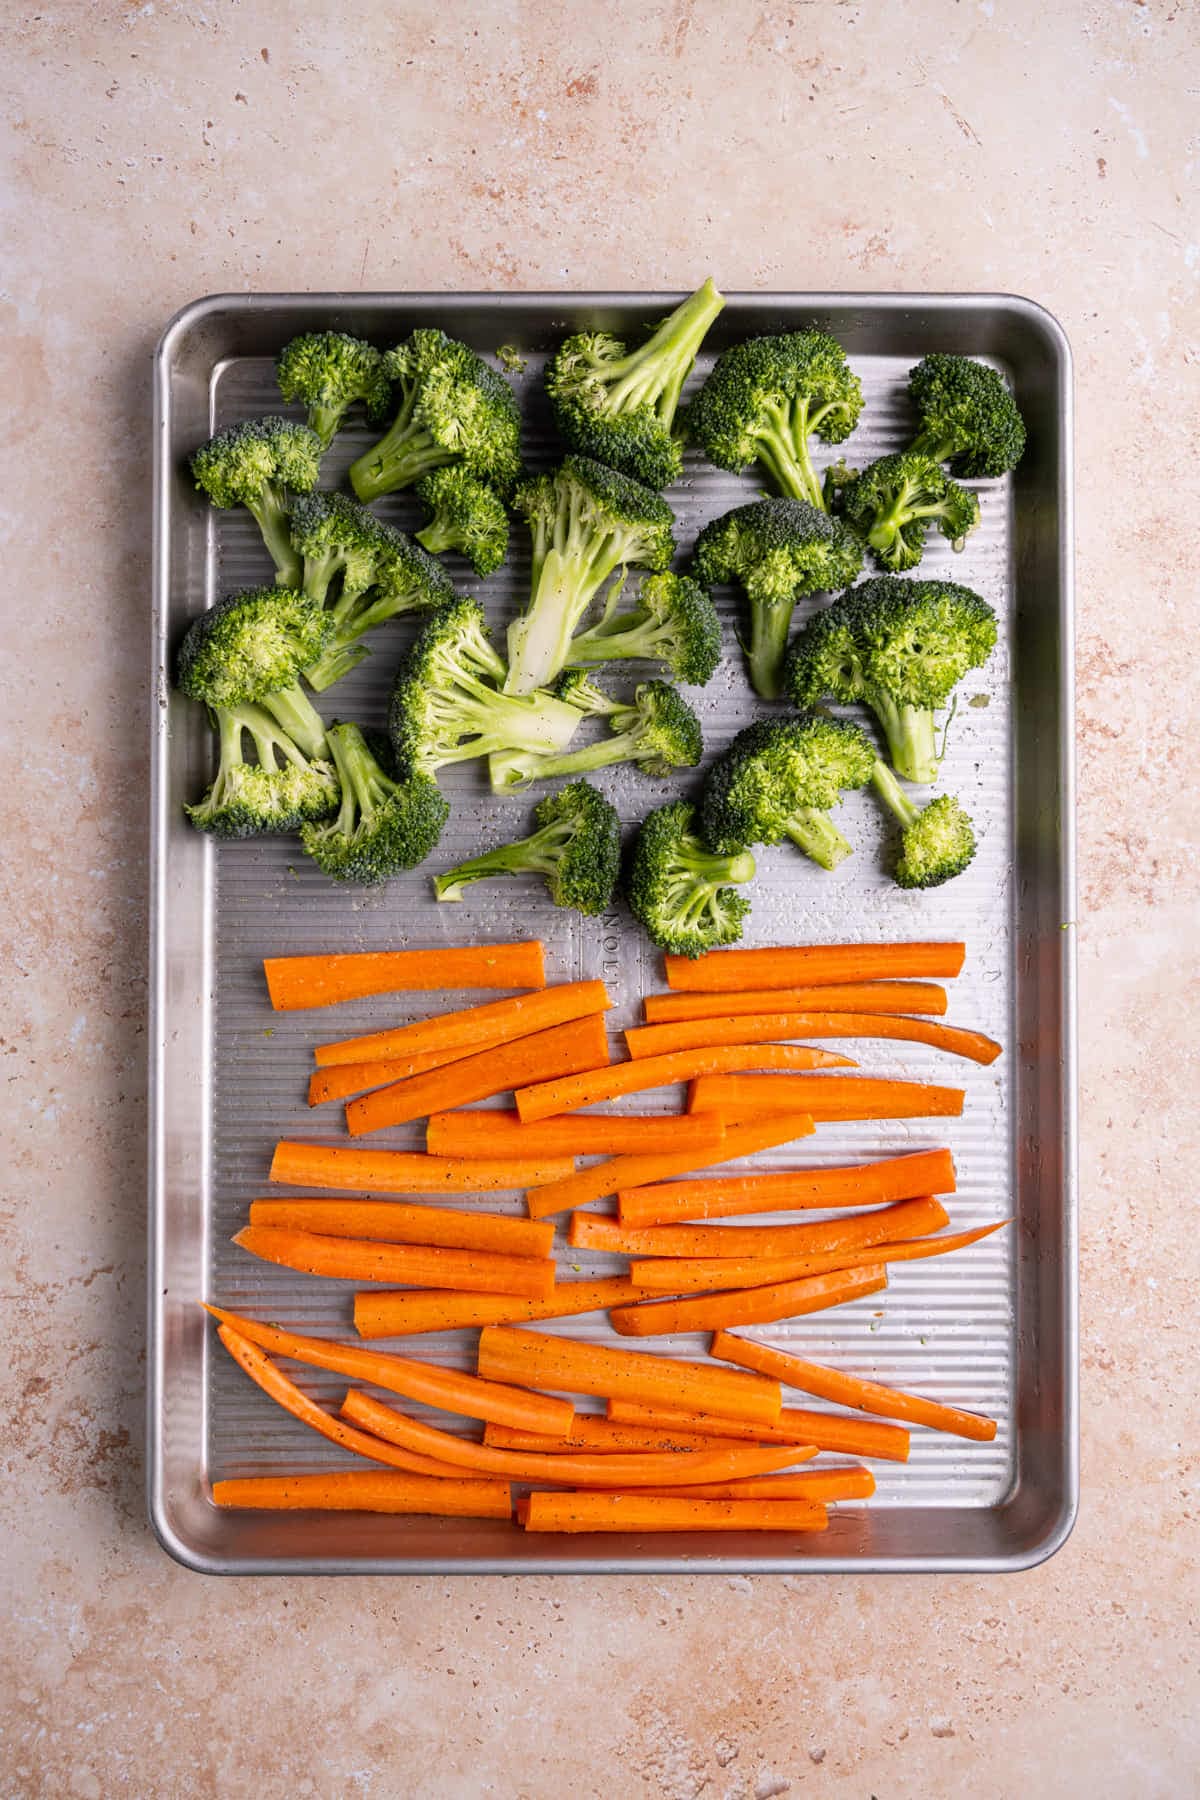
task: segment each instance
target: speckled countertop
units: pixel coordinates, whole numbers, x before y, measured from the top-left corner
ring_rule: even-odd
[[[759,1800],[788,1795],[1178,1797],[1200,1791],[1196,1466],[1197,866],[1196,698],[1175,676],[1197,653],[1200,343],[1197,183],[1200,14],[1188,0],[1012,0],[759,4],[418,0],[403,6],[208,0],[69,0],[3,11],[3,501],[8,577],[0,723],[9,768],[3,914],[4,1196],[0,1793],[6,1797],[392,1796]],[[1068,1547],[1039,1571],[1009,1578],[208,1582],[171,1564],[147,1532],[142,1497],[145,906],[150,354],[163,321],[190,297],[216,289],[684,287],[709,271],[727,288],[1009,290],[1056,312],[1073,341],[1078,371],[1084,1506]]]

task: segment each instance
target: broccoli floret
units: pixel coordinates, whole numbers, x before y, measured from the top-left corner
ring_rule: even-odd
[[[872,777],[877,754],[864,732],[854,724],[811,712],[791,721],[760,720],[738,733],[707,774],[701,806],[701,826],[704,840],[719,852],[732,852],[748,844],[775,845],[786,836],[824,869],[833,870],[853,848],[828,816],[844,790],[863,787]]]
[[[418,772],[398,781],[390,771],[391,755],[387,740],[374,732],[368,739],[356,724],[342,723],[331,727],[326,736],[340,782],[341,804],[336,816],[324,824],[306,824],[300,833],[305,850],[331,879],[366,884],[378,883],[417,865],[435,848],[450,811],[434,780]]]
[[[380,350],[364,340],[336,330],[301,334],[289,342],[276,359],[277,382],[284,399],[307,407],[307,424],[317,434],[323,450],[329,447],[350,405],[362,400],[371,423],[386,417],[392,392]]]
[[[939,796],[922,808],[914,806],[887,765],[878,760],[872,772],[872,785],[901,828],[901,853],[893,872],[897,884],[904,888],[927,888],[938,886],[963,872],[975,856],[976,842],[972,821],[956,798],[948,795]]]
[[[800,499],[770,498],[742,506],[709,523],[700,534],[694,550],[693,573],[705,586],[735,580],[742,586],[749,604],[750,632],[746,655],[752,686],[761,697],[774,700],[782,694],[782,669],[796,601],[817,590],[843,588],[861,569],[863,552],[858,537],[845,525]]]
[[[815,330],[746,340],[723,353],[697,395],[684,410],[683,427],[716,466],[738,473],[758,460],[783,494],[823,507],[822,490],[811,460],[809,438],[814,434],[829,443],[843,442],[857,423],[863,402],[861,383],[849,366],[841,346],[827,334]]]
[[[662,489],[679,477],[683,450],[672,432],[680,392],[706,333],[725,303],[709,278],[700,289],[661,322],[645,343],[631,353],[622,341],[603,331],[580,333],[567,338],[547,367],[546,386],[557,427],[570,449],[601,461],[651,488]]]
[[[480,606],[463,597],[437,609],[422,626],[402,662],[390,700],[389,729],[398,768],[433,775],[442,765],[508,751],[551,754],[565,748],[581,721],[580,710],[544,691],[520,697],[500,691],[506,668],[490,642]]]
[[[299,686],[298,675],[325,647],[332,627],[329,615],[299,591],[285,588],[258,588],[228,596],[192,622],[179,649],[176,683],[184,693],[214,709],[255,702],[265,708],[308,757],[315,758],[325,755],[325,725]]]
[[[748,882],[755,875],[755,860],[744,847],[725,854],[711,852],[694,830],[695,808],[684,802],[676,802],[651,812],[641,826],[632,854],[626,887],[630,908],[656,945],[674,954],[695,957],[708,950],[738,941],[742,934],[741,921],[750,909],[749,901],[726,884]]]
[[[939,462],[950,462],[956,473],[966,477],[999,477],[1015,467],[1023,454],[1027,434],[1019,409],[999,373],[959,354],[930,354],[914,367],[909,376],[909,393],[920,419],[920,429],[910,448]]]
[[[350,466],[350,482],[359,500],[367,501],[412,485],[435,468],[451,464],[461,465],[506,496],[519,472],[519,413],[509,384],[468,347],[439,330],[422,328],[383,356],[384,372],[399,388],[400,402],[394,421],[384,437]]]
[[[568,456],[555,472],[521,484],[513,502],[528,524],[532,538],[531,598],[523,615],[508,627],[509,674],[506,685],[511,693],[526,693],[552,682],[569,660],[571,639],[592,599],[617,568],[634,564],[659,572],[668,568],[674,551],[672,511],[658,493],[587,457]]]
[[[210,709],[218,732],[219,760],[217,774],[201,802],[184,809],[193,826],[221,839],[239,839],[266,833],[283,833],[295,830],[306,821],[325,818],[337,808],[339,792],[336,770],[324,759],[309,759],[264,708],[247,703]],[[244,757],[244,736],[248,732],[253,742],[258,763],[247,763]]]
[[[880,565],[894,572],[911,569],[921,562],[928,528],[933,522],[956,551],[962,551],[967,535],[979,525],[980,512],[978,497],[951,479],[936,460],[911,450],[879,459],[845,482],[838,482],[834,506],[868,544]]]
[[[438,901],[461,901],[465,887],[477,881],[532,872],[542,875],[554,905],[596,916],[610,906],[618,877],[620,858],[620,826],[615,808],[591,785],[580,779],[542,800],[533,812],[537,829],[530,835],[459,864],[434,880]]]
[[[254,516],[276,570],[277,585],[298,587],[301,577],[300,561],[292,545],[288,527],[287,490],[308,494],[317,484],[322,450],[320,438],[307,426],[275,416],[240,423],[223,430],[192,454],[190,464],[196,485],[221,510],[243,505]]]
[[[632,658],[661,661],[677,681],[703,686],[712,678],[721,657],[721,627],[710,596],[696,582],[669,572],[646,576],[630,609],[618,611],[623,584],[613,584],[601,621],[573,638],[569,648],[570,665],[583,667]]]
[[[509,529],[507,511],[498,493],[459,464],[438,469],[417,483],[416,493],[433,515],[428,523],[417,535],[417,541],[429,552],[457,551],[468,559],[476,575],[483,578],[502,565],[507,553]]]
[[[863,701],[874,711],[886,735],[891,763],[899,773],[917,784],[933,783],[938,773],[934,710],[946,704],[956,684],[968,670],[983,666],[994,647],[997,634],[994,610],[973,590],[948,582],[881,576],[850,590],[810,619],[793,642],[786,666],[787,689],[799,708],[812,707],[827,694],[842,702]]]
[[[534,781],[589,773],[603,767],[631,761],[648,776],[664,776],[675,768],[696,766],[702,754],[702,734],[697,716],[674,688],[656,679],[638,686],[632,704],[610,702],[600,689],[590,688],[593,704],[582,706],[586,692],[577,689],[575,701],[567,703],[578,719],[580,710],[608,714],[611,737],[574,751],[540,753],[532,750],[491,756],[489,770],[493,791],[502,792],[528,785]]]
[[[582,717],[597,716],[610,716],[619,709],[622,703],[614,699],[595,683],[586,669],[578,668],[568,668],[558,677],[550,690],[556,698],[576,708]]]

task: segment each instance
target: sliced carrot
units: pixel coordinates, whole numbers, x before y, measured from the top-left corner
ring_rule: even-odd
[[[780,988],[806,985],[819,986],[884,979],[925,978],[953,978],[960,973],[965,957],[965,944],[954,942],[829,945],[710,951],[694,959],[671,954],[664,957],[667,982],[674,991],[737,991],[748,988]]]
[[[555,1492],[532,1492],[522,1521],[527,1531],[567,1533],[611,1532],[748,1531],[818,1532],[827,1528],[827,1510],[823,1503],[809,1497],[792,1500],[669,1498],[620,1493]]]
[[[656,1087],[678,1083],[722,1071],[765,1068],[803,1070],[857,1065],[831,1053],[802,1046],[770,1045],[730,1045],[598,1067],[590,1071],[533,1083],[515,1089],[514,1097],[521,1120],[528,1123]]]
[[[855,984],[741,990],[721,994],[682,992],[644,996],[644,1020],[649,1025],[695,1019],[830,1009],[854,1013],[921,1014],[944,1015],[948,1007],[945,988],[931,983],[895,981],[872,981]]]
[[[313,955],[263,959],[271,1005],[278,1011],[313,1008],[386,993],[466,988],[497,989],[541,988],[545,985],[543,947],[539,941],[383,952]]]
[[[551,1299],[540,1301],[446,1290],[364,1291],[354,1295],[354,1325],[360,1336],[367,1339],[386,1338],[502,1323],[529,1323],[546,1319],[581,1315],[638,1300],[642,1291],[625,1277],[557,1282]]]
[[[847,1499],[869,1498],[876,1490],[875,1477],[869,1469],[859,1464],[845,1467],[821,1468],[746,1479],[733,1482],[683,1486],[673,1489],[642,1489],[642,1493],[721,1499],[752,1498],[769,1499],[811,1498],[827,1503]]]
[[[491,1161],[429,1156],[421,1153],[372,1150],[342,1145],[333,1146],[284,1141],[276,1144],[268,1179],[280,1185],[381,1193],[447,1194],[526,1189],[562,1179],[574,1170],[572,1158],[499,1158]]]
[[[918,1042],[982,1064],[990,1064],[1000,1055],[1002,1045],[978,1032],[952,1027],[936,1021],[903,1016],[814,1011],[797,1012],[767,1012],[751,1018],[701,1019],[628,1028],[624,1034],[630,1058],[639,1060],[716,1045],[780,1042],[802,1038],[875,1038]]]
[[[499,1479],[433,1478],[383,1471],[339,1471],[323,1473],[227,1479],[213,1483],[212,1498],[217,1507],[234,1509],[348,1511],[396,1514],[417,1514],[508,1519],[512,1513],[511,1484]]]
[[[378,1089],[346,1104],[345,1115],[348,1130],[353,1136],[404,1123],[450,1107],[465,1105],[508,1090],[562,1078],[606,1065],[609,1054],[603,1014],[594,1014],[469,1055],[445,1067]]]
[[[829,1309],[878,1292],[887,1286],[886,1268],[881,1264],[863,1264],[854,1268],[765,1286],[707,1294],[693,1298],[661,1301],[610,1310],[610,1322],[621,1335],[638,1337],[717,1329],[737,1324],[769,1322]]]
[[[544,1258],[552,1253],[554,1225],[481,1212],[426,1205],[408,1205],[402,1202],[292,1199],[258,1199],[251,1202],[249,1221],[252,1226],[271,1226],[332,1236],[498,1252],[511,1255]]]
[[[815,1446],[822,1451],[894,1461],[908,1461],[911,1434],[903,1427],[800,1408],[783,1408],[776,1424],[764,1427],[675,1408],[643,1406],[615,1397],[607,1403],[607,1416],[618,1422],[706,1431],[710,1435],[734,1437],[742,1441],[769,1441]]]
[[[728,1120],[748,1118],[774,1111],[808,1111],[816,1122],[961,1115],[965,1096],[962,1089],[906,1081],[868,1078],[766,1074],[705,1074],[692,1081],[688,1109],[694,1113],[719,1112]]]
[[[497,1448],[537,1451],[552,1454],[586,1451],[600,1453],[628,1452],[681,1453],[725,1448],[728,1440],[714,1434],[699,1433],[671,1427],[641,1427],[615,1423],[601,1415],[577,1414],[569,1431],[561,1438],[538,1432],[489,1423],[485,1428],[483,1442]]]
[[[480,1333],[477,1372],[490,1379],[558,1391],[606,1397],[620,1395],[650,1403],[721,1410],[731,1418],[767,1423],[777,1418],[780,1402],[779,1384],[748,1376],[733,1381],[728,1371],[715,1369],[711,1364],[677,1360],[503,1326],[488,1326]]]
[[[864,1264],[885,1264],[930,1258],[961,1249],[1001,1228],[999,1224],[961,1233],[943,1233],[935,1237],[883,1243],[805,1255],[791,1260],[791,1276],[767,1275],[757,1278],[762,1269],[784,1267],[764,1259],[741,1265],[726,1259],[699,1259],[667,1258],[644,1259],[630,1265],[630,1276],[643,1300],[652,1298],[654,1293],[677,1294],[773,1285],[781,1279],[795,1280],[837,1271],[861,1269]],[[728,1272],[732,1266],[755,1272],[756,1280],[732,1282]]]
[[[474,1053],[481,1046],[467,1046],[426,1052],[393,1059],[340,1064],[317,1068],[309,1078],[308,1105],[312,1107],[343,1099],[447,1065]]]
[[[389,1059],[453,1048],[469,1050],[538,1032],[580,1016],[606,1011],[612,1003],[603,981],[579,981],[542,988],[538,991],[410,1022],[404,1026],[317,1046],[313,1054],[318,1067]]]
[[[713,1357],[773,1376],[793,1388],[860,1411],[927,1427],[975,1441],[991,1442],[996,1437],[997,1423],[990,1418],[935,1402],[819,1365],[767,1346],[745,1340],[725,1331],[716,1332],[709,1350]]]
[[[678,1221],[804,1209],[868,1205],[931,1194],[952,1194],[956,1187],[954,1161],[948,1149],[914,1152],[861,1165],[751,1174],[732,1178],[720,1177],[619,1190],[620,1223],[634,1228]]]
[[[232,1241],[259,1258],[305,1273],[344,1280],[404,1283],[419,1287],[449,1285],[472,1292],[503,1293],[545,1299],[554,1291],[555,1266],[552,1260],[437,1247],[322,1236],[314,1233],[251,1225],[236,1234]]]
[[[463,1372],[437,1367],[409,1358],[297,1334],[210,1306],[206,1308],[213,1317],[265,1351],[369,1383],[416,1401],[468,1417],[557,1436],[570,1431],[575,1409],[562,1399],[490,1382]]]
[[[738,1265],[758,1259],[775,1260],[913,1238],[944,1228],[949,1217],[938,1200],[927,1197],[898,1202],[880,1209],[843,1218],[795,1225],[766,1227],[683,1225],[630,1229],[611,1219],[584,1214],[573,1217],[567,1242],[576,1247],[658,1259],[682,1258],[712,1260],[733,1259]],[[639,1285],[659,1285],[645,1280],[643,1264]],[[735,1280],[722,1285],[745,1285]]]
[[[516,1110],[444,1111],[430,1116],[426,1131],[426,1151],[463,1157],[644,1154],[666,1154],[719,1149],[724,1139],[724,1122],[707,1115],[692,1116],[685,1113],[573,1114],[522,1125]]]

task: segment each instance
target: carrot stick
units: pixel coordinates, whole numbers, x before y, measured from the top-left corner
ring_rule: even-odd
[[[938,1200],[926,1197],[898,1202],[878,1210],[820,1222],[766,1227],[683,1225],[630,1229],[609,1218],[574,1214],[567,1242],[573,1247],[658,1259],[733,1260],[739,1265],[758,1259],[780,1259],[904,1240],[942,1229],[949,1222],[947,1213]],[[635,1276],[640,1285],[660,1285],[643,1279],[646,1265],[642,1263],[643,1277]],[[735,1280],[720,1285],[745,1285]]]
[[[919,1042],[982,1064],[990,1064],[1000,1055],[1002,1045],[982,1034],[917,1017],[814,1011],[799,1012],[767,1012],[752,1018],[703,1019],[644,1026],[626,1030],[624,1034],[630,1058],[637,1060],[716,1045],[778,1042],[802,1038],[876,1038]]]
[[[365,1149],[343,1145],[331,1146],[282,1141],[276,1145],[268,1179],[280,1185],[381,1193],[456,1194],[529,1188],[556,1181],[574,1171],[572,1158],[503,1158],[489,1161]]]
[[[544,1319],[575,1316],[638,1300],[642,1291],[624,1277],[558,1282],[550,1299],[538,1301],[502,1296],[463,1293],[457,1290],[387,1291],[370,1290],[354,1295],[354,1325],[360,1336],[367,1339],[386,1338],[501,1323],[529,1323]]]
[[[708,1115],[692,1116],[685,1113],[613,1114],[583,1113],[523,1125],[516,1110],[450,1111],[431,1114],[426,1130],[426,1151],[460,1157],[645,1154],[717,1150],[724,1140],[724,1123]]]
[[[672,1495],[683,1497],[723,1499],[750,1498],[771,1499],[810,1498],[828,1503],[846,1499],[870,1498],[876,1490],[875,1476],[865,1466],[855,1465],[845,1467],[821,1468],[769,1476],[748,1478],[733,1482],[681,1486],[673,1489],[641,1489],[640,1493]]]
[[[263,959],[271,1005],[276,1011],[313,1008],[386,993],[464,988],[501,989],[541,988],[545,985],[543,947],[539,941],[383,952],[315,955]]]
[[[612,1532],[735,1531],[739,1530],[814,1532],[827,1529],[827,1507],[810,1497],[791,1500],[668,1498],[619,1493],[540,1492],[531,1493],[523,1521],[526,1531],[569,1533]]]
[[[723,993],[683,992],[644,996],[644,1016],[648,1025],[695,1019],[828,1009],[854,1013],[922,1015],[944,1015],[947,1009],[946,989],[933,983],[894,981],[872,981],[855,984],[757,989]]]
[[[743,1125],[726,1129],[724,1140],[716,1150],[706,1153],[691,1151],[659,1156],[645,1155],[614,1157],[544,1185],[543,1189],[525,1195],[530,1218],[542,1218],[569,1208],[578,1208],[614,1192],[645,1185],[718,1162],[724,1163],[810,1135],[815,1127],[805,1115],[771,1116]]]
[[[392,1059],[339,1064],[317,1068],[309,1078],[308,1105],[314,1107],[335,1100],[342,1099],[452,1063],[474,1053],[480,1046],[468,1046],[426,1052]]]
[[[558,1391],[604,1396],[619,1395],[649,1403],[713,1409],[733,1418],[768,1424],[777,1417],[780,1403],[779,1384],[748,1375],[732,1381],[727,1371],[714,1370],[711,1364],[682,1361],[503,1326],[488,1326],[481,1331],[477,1362],[478,1373],[491,1379]]]
[[[721,1177],[619,1190],[620,1223],[635,1228],[682,1220],[715,1218],[775,1211],[868,1205],[931,1194],[952,1194],[956,1188],[954,1162],[948,1149],[915,1152],[862,1165],[752,1174],[731,1179]]]
[[[213,1503],[222,1508],[262,1510],[331,1510],[399,1514],[419,1514],[508,1519],[512,1511],[510,1483],[499,1479],[435,1478],[380,1471],[342,1471],[326,1473],[240,1478],[214,1482],[212,1490]]]
[[[641,1299],[651,1299],[654,1292],[676,1294],[772,1285],[781,1279],[795,1280],[837,1271],[861,1269],[865,1264],[884,1264],[928,1258],[960,1249],[1001,1228],[999,1223],[968,1232],[849,1248],[839,1251],[817,1252],[792,1259],[790,1276],[762,1274],[762,1269],[786,1266],[762,1259],[742,1266],[755,1272],[755,1279],[733,1283],[727,1273],[731,1266],[730,1259],[648,1258],[630,1265],[630,1276]]]
[[[313,1054],[318,1067],[395,1058],[453,1048],[467,1050],[535,1033],[578,1017],[607,1010],[612,1002],[602,981],[580,981],[541,988],[537,991],[413,1021],[408,1025],[316,1046]]]
[[[490,1382],[462,1372],[437,1367],[405,1357],[297,1334],[207,1305],[213,1317],[265,1351],[366,1382],[414,1400],[469,1417],[556,1436],[571,1430],[574,1408],[564,1400]]]
[[[261,1259],[310,1274],[344,1280],[406,1283],[421,1288],[441,1283],[474,1292],[515,1294],[531,1298],[547,1298],[553,1291],[556,1267],[551,1260],[427,1246],[321,1236],[313,1233],[250,1225],[235,1235],[232,1241]]]
[[[764,1286],[612,1309],[609,1315],[611,1324],[621,1335],[638,1337],[725,1328],[732,1325],[770,1322],[828,1309],[878,1292],[887,1286],[886,1268],[881,1264],[865,1264],[851,1269]]]
[[[552,1253],[554,1225],[487,1213],[390,1201],[260,1199],[250,1202],[249,1222],[253,1226],[271,1226],[332,1236],[496,1252],[543,1259]]]
[[[709,1351],[713,1357],[773,1376],[792,1387],[824,1399],[877,1416],[893,1418],[976,1441],[991,1442],[996,1437],[997,1423],[992,1419],[836,1371],[767,1346],[745,1340],[721,1330],[714,1335]]]
[[[911,1434],[903,1427],[800,1408],[783,1408],[775,1425],[759,1426],[677,1408],[647,1407],[614,1397],[607,1404],[607,1416],[618,1422],[706,1431],[710,1435],[816,1446],[818,1450],[842,1454],[870,1456],[881,1460],[908,1461]]]
[[[807,1111],[817,1121],[938,1116],[961,1116],[965,1095],[962,1089],[906,1081],[869,1078],[790,1075],[705,1074],[692,1081],[688,1110],[695,1113],[718,1112],[728,1119],[754,1117],[777,1110]]]
[[[563,1438],[491,1423],[485,1426],[483,1442],[494,1447],[557,1454],[585,1451],[600,1453],[630,1452],[677,1453],[718,1450],[727,1447],[728,1439],[712,1433],[701,1433],[673,1427],[642,1427],[615,1423],[600,1415],[577,1414],[569,1431]],[[797,1450],[797,1461],[816,1454],[815,1448],[806,1452]]]
[[[769,1068],[798,1070],[856,1066],[847,1059],[804,1046],[764,1045],[732,1045],[598,1067],[590,1071],[542,1081],[516,1088],[514,1097],[521,1120],[528,1123],[646,1090],[728,1070]]]
[[[960,973],[965,957],[965,944],[954,942],[932,943],[854,944],[710,951],[694,959],[669,954],[664,958],[667,983],[675,991],[735,992],[749,987],[780,988],[807,985],[818,986],[883,979],[924,978],[952,978]]]

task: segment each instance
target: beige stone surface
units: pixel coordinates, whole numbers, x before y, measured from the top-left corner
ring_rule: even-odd
[[[1200,16],[1192,0],[909,0],[909,4],[411,0],[343,8],[308,0],[55,0],[2,8],[4,412],[0,509],[7,539],[0,719],[6,758],[1,969],[4,992],[3,1556],[0,1793],[6,1796],[570,1797],[965,1796],[1181,1796],[1200,1792],[1196,1458],[1197,713],[1200,324],[1197,212]],[[711,269],[723,287],[1012,290],[1037,298],[1065,323],[1078,359],[1083,1211],[1083,1514],[1072,1541],[1043,1569],[1008,1579],[205,1581],[173,1566],[150,1539],[141,1504],[149,359],[161,323],[190,296],[221,289],[686,287]]]

